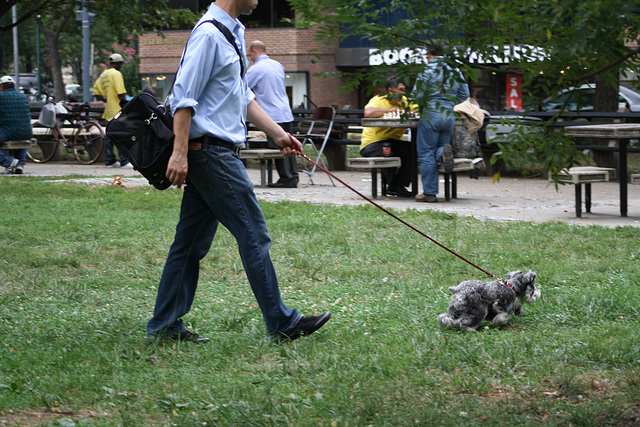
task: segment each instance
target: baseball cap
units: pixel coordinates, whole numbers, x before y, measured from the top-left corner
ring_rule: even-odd
[[[0,84],[11,83],[15,83],[14,79],[11,76],[7,75],[6,76],[0,77]]]
[[[123,57],[119,54],[118,53],[114,53],[109,57],[109,61],[112,62],[124,62],[124,61]]]

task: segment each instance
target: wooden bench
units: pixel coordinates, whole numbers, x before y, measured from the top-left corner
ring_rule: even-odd
[[[558,179],[562,182],[575,185],[575,203],[576,215],[578,218],[582,216],[582,186],[584,183],[585,189],[585,211],[591,213],[591,183],[598,182],[608,182],[610,178],[610,174],[615,172],[615,169],[598,167],[573,167],[563,171],[558,175]]]
[[[442,164],[439,164],[439,172],[444,174],[445,186],[445,200],[448,201],[452,198],[457,198],[457,172],[473,171],[475,168],[474,159],[464,158],[454,158],[454,165],[452,173],[446,173]]]
[[[13,140],[7,141],[0,143],[0,149],[5,150],[28,149],[32,148],[32,145],[36,143],[36,139],[33,138],[28,140]]]
[[[371,171],[372,185],[372,198],[377,199],[377,175],[378,169],[396,167],[396,168],[401,166],[401,159],[398,157],[360,157],[358,158],[352,158],[348,159],[348,166],[354,169],[365,169]],[[382,196],[386,196],[386,187],[387,185],[385,176],[381,172],[381,192]]]
[[[244,149],[239,152],[240,159],[245,160],[260,160],[261,178],[261,187],[265,187],[273,182],[273,160],[278,159],[283,159],[284,156],[279,149]]]

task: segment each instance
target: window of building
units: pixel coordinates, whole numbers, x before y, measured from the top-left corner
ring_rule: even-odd
[[[284,22],[285,18],[293,19],[295,15],[294,11],[289,4],[287,0],[260,0],[257,7],[251,15],[243,15],[239,17],[240,21],[248,28],[270,28],[293,27],[293,23]],[[189,9],[195,13],[204,13],[208,8],[211,2],[210,0],[169,0],[168,5],[173,8],[185,8]]]
[[[285,18],[294,19],[295,13],[289,4],[287,0],[261,0],[256,8],[251,15],[240,15],[239,20],[248,28],[270,28],[293,27],[294,23],[284,22]]]
[[[288,97],[292,108],[310,108],[308,100],[309,92],[309,72],[305,71],[299,72],[285,72],[285,84]]]
[[[175,73],[170,74],[148,74],[142,75],[142,88],[143,90],[148,88],[152,90],[155,98],[160,101],[164,101],[168,94],[171,88],[171,86],[175,77]]]
[[[299,71],[295,72],[286,72],[285,77],[285,85],[291,108],[311,108],[309,105],[309,72],[305,71]],[[148,74],[142,75],[142,89],[148,88],[152,90],[155,98],[160,101],[164,101],[168,94],[175,77],[174,73],[169,74]]]

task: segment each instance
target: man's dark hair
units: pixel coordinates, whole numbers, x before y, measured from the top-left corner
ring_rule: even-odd
[[[436,44],[428,44],[427,49],[428,53],[435,56],[439,56],[443,55],[444,51],[444,47],[442,45]]]
[[[387,78],[386,83],[386,87],[387,89],[392,88],[396,88],[400,83],[400,82],[396,76],[391,76]]]

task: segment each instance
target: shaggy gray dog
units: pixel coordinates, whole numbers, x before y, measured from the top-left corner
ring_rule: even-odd
[[[517,315],[522,315],[522,303],[532,303],[540,297],[541,291],[535,285],[536,273],[530,270],[524,274],[519,270],[508,273],[508,280],[487,282],[478,280],[465,281],[456,286],[448,288],[452,293],[447,313],[443,313],[438,316],[438,322],[441,327],[463,330],[474,332],[483,320],[488,320],[499,326],[505,325],[509,320],[512,314]]]

